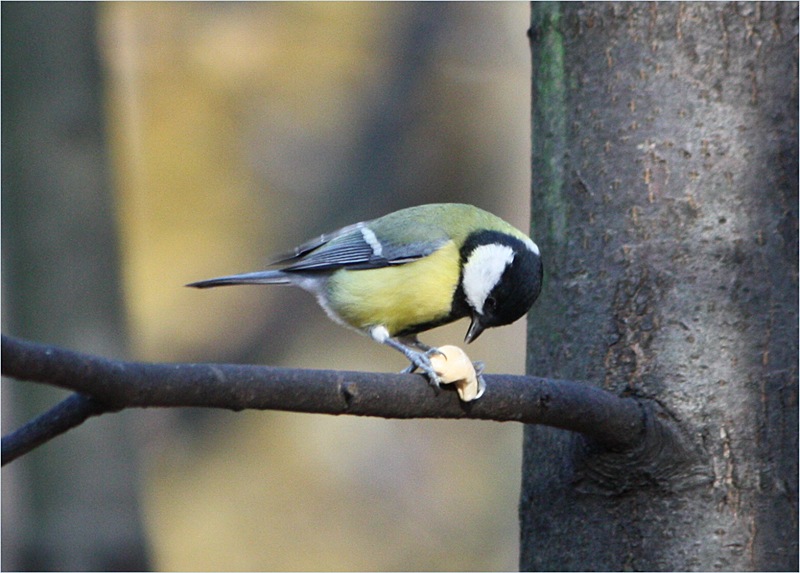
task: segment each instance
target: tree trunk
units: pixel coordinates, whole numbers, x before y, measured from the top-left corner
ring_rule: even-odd
[[[543,252],[546,272],[544,292],[529,317],[529,374],[581,380],[657,402],[699,452],[700,469],[651,482],[609,469],[607,456],[577,435],[536,426],[526,427],[521,502],[521,569],[532,570],[798,570],[797,492],[798,246],[797,238],[798,154],[797,3],[659,3],[533,3],[532,10],[533,97],[532,228]]]
[[[3,69],[2,103],[3,211],[3,331],[108,356],[124,355],[124,316],[112,201],[106,163],[101,80],[95,34],[97,5],[86,3],[2,3]],[[135,449],[131,437],[131,417],[125,413],[95,420],[3,469],[2,569],[7,570],[144,570],[148,565],[137,497]],[[2,384],[4,432],[62,400],[64,393],[7,380]]]

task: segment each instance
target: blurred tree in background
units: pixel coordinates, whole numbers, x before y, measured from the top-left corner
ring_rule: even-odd
[[[97,5],[84,3],[10,3],[2,3],[2,192],[3,330],[17,335],[110,356],[124,357],[127,347],[117,240],[103,120],[103,93],[95,33]],[[102,418],[95,424],[79,428],[65,442],[37,451],[2,472],[2,568],[33,570],[91,570],[142,569],[147,567],[137,494],[138,457],[131,438],[133,413]],[[4,379],[2,389],[4,433],[61,399],[65,392]]]
[[[136,359],[250,362],[287,366],[392,371],[405,367],[402,357],[329,322],[308,294],[280,288],[245,288],[203,293],[182,288],[186,282],[227,273],[259,269],[270,256],[324,231],[418,203],[459,200],[487,208],[524,229],[528,226],[530,67],[527,39],[528,5],[519,3],[121,3],[73,6],[83,27],[70,35],[87,49],[98,39],[103,75],[91,55],[72,54],[54,28],[70,26],[64,5],[3,4],[3,193],[4,331],[109,356],[123,355],[128,344]],[[35,518],[34,507],[60,516],[74,525],[62,543],[123,555],[81,521],[71,503],[21,488],[21,474],[99,492],[83,473],[123,490],[141,484],[139,504],[119,502],[119,515],[135,540],[137,508],[141,508],[154,569],[509,569],[517,567],[520,427],[476,422],[359,420],[288,414],[173,411],[129,413],[136,453],[111,442],[114,432],[105,428],[118,414],[87,423],[79,432],[107,442],[109,453],[68,434],[4,469],[3,559],[19,537],[30,551],[53,543],[53,532]],[[517,324],[484,337],[469,350],[494,372],[522,373],[524,362],[524,324]],[[42,93],[69,102],[23,113],[12,102],[31,106],[36,99],[13,95],[33,81],[11,81],[10,73],[36,70],[13,59],[36,56],[43,61]],[[80,565],[62,547],[48,563],[28,562],[27,568],[142,568],[146,561]],[[17,423],[57,398],[47,397],[25,411],[17,403],[35,392],[14,384],[12,409],[3,383],[4,412]],[[37,118],[58,125],[82,111],[92,117],[59,137],[38,134]],[[83,61],[94,67],[88,80],[105,93],[66,89]],[[428,343],[460,342],[466,323],[431,332]],[[84,334],[57,335],[30,328],[25,309],[46,328],[66,327]],[[105,328],[127,329],[126,336],[76,327],[91,316]],[[65,171],[97,168],[91,187]],[[96,467],[90,457],[123,470],[120,482],[111,480],[112,467]],[[22,191],[16,160],[32,175]],[[42,459],[56,464],[63,456],[74,463],[41,470]],[[104,507],[92,500],[78,504],[85,513]],[[110,138],[108,150],[102,146],[102,121]]]

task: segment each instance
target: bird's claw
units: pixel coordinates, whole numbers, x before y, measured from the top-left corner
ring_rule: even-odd
[[[441,385],[441,380],[439,376],[435,371],[430,360],[430,356],[437,354],[443,354],[436,348],[431,347],[423,353],[419,352],[409,353],[407,356],[411,363],[408,367],[403,370],[402,373],[412,373],[419,369],[427,376],[429,383],[438,395]]]

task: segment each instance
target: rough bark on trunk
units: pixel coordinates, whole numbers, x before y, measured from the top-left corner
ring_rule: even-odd
[[[661,404],[697,449],[702,467],[648,483],[647,474],[621,472],[612,462],[616,453],[598,452],[577,435],[536,426],[526,427],[521,502],[521,569],[530,570],[797,570],[798,165],[797,3],[765,3],[533,3],[532,10],[533,99],[532,228],[547,265],[544,292],[529,317],[529,374],[588,381],[615,392],[637,395]]]

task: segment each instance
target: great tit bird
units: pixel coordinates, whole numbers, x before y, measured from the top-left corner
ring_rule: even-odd
[[[472,319],[464,340],[472,343],[486,328],[510,324],[525,315],[541,291],[543,269],[539,249],[529,237],[493,214],[467,204],[429,204],[399,210],[374,220],[354,224],[307,242],[272,263],[273,269],[204,280],[186,285],[198,288],[247,284],[285,284],[297,286],[313,294],[332,320],[366,334],[376,341],[402,352],[412,363],[405,372],[421,369],[437,389],[440,381],[429,359],[438,350],[419,342],[418,333],[467,317]]]

